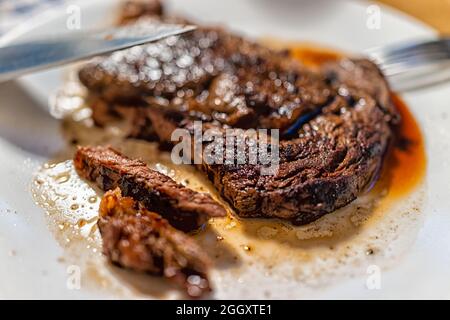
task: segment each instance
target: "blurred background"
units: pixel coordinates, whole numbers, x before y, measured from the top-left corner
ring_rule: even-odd
[[[450,35],[450,0],[376,0],[375,3],[378,2],[391,6],[419,19],[434,28],[442,34]],[[64,2],[68,2],[71,0],[0,0],[0,34],[4,33],[10,29],[28,16],[32,15],[39,11],[52,6],[60,4]],[[306,1],[304,0],[296,0],[299,1]]]
[[[441,33],[443,34],[450,35],[450,0],[379,0],[374,2],[380,2],[396,8],[415,17],[431,26]]]

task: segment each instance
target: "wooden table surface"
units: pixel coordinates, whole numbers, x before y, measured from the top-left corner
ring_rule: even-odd
[[[450,35],[450,0],[377,0],[380,2],[389,5],[413,16],[433,27],[441,33],[443,34]]]

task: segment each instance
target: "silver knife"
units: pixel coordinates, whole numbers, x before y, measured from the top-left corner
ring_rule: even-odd
[[[12,44],[0,47],[0,82],[13,79],[25,74],[58,66],[111,52],[122,49],[155,41],[168,37],[194,30],[196,26],[183,25],[161,24],[151,24],[144,27],[132,25],[109,29],[86,32],[69,32],[62,35],[58,35],[43,39],[36,39],[25,42]]]

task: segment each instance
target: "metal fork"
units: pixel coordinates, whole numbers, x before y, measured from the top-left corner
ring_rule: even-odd
[[[385,46],[373,48],[366,50],[366,54],[376,63],[388,78],[390,83],[394,90],[401,91],[407,91],[425,87],[450,80],[450,38],[441,38],[436,40],[418,41]]]

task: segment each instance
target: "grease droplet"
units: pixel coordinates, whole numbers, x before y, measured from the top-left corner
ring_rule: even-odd
[[[70,174],[68,173],[62,173],[60,174],[55,177],[55,181],[59,184],[60,184],[64,183],[68,181],[70,177]]]
[[[80,228],[86,225],[87,223],[88,222],[84,219],[80,219],[78,222],[78,225]]]

